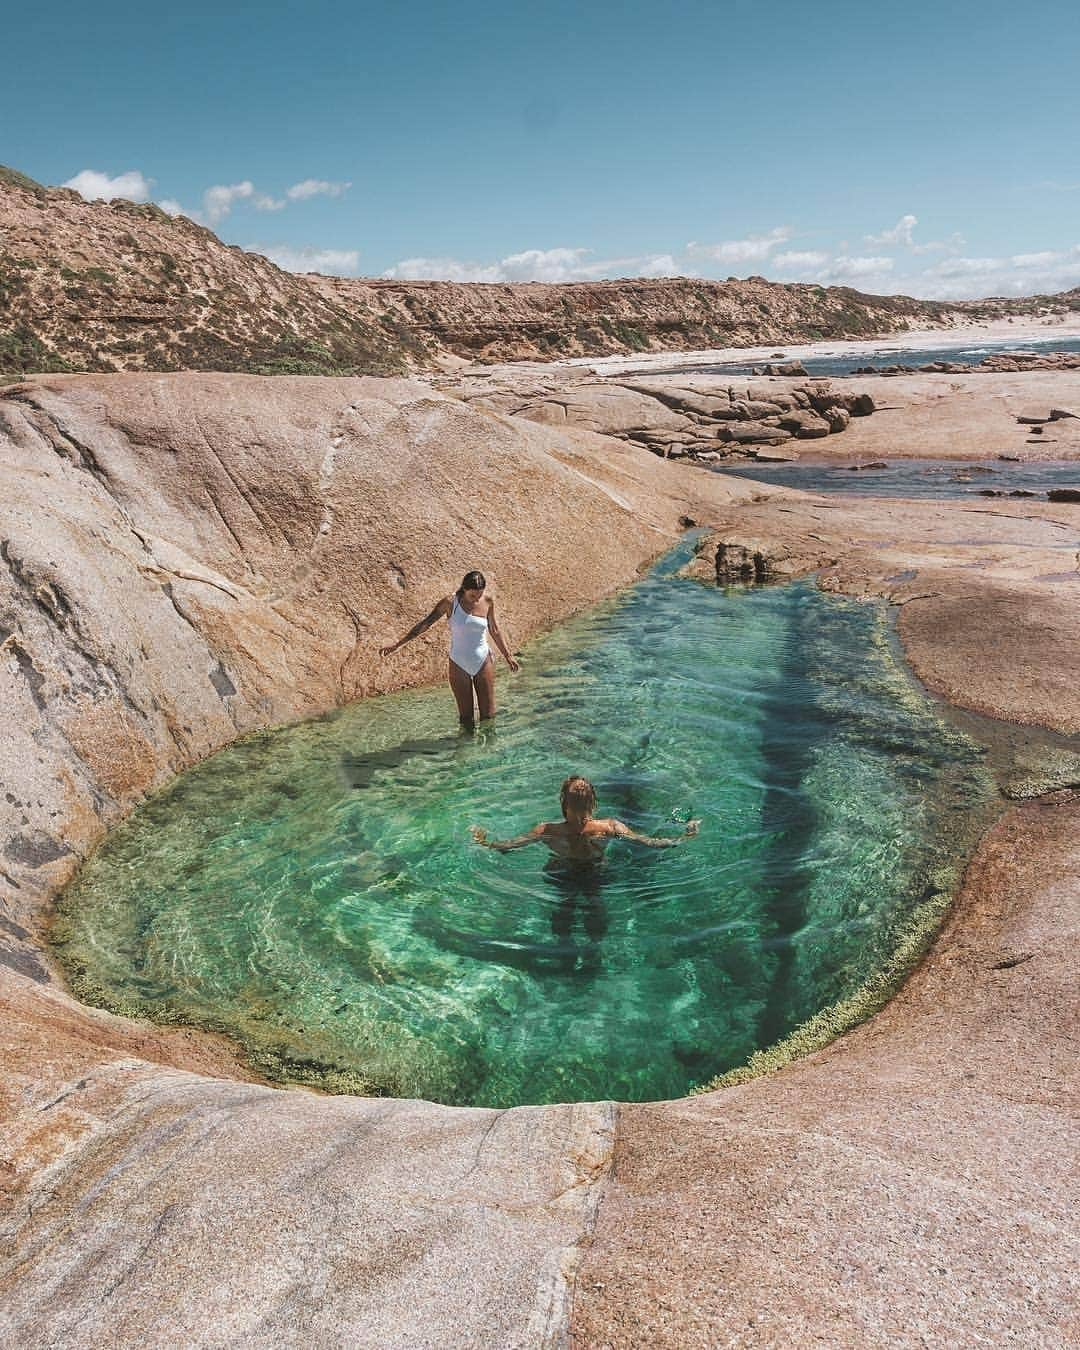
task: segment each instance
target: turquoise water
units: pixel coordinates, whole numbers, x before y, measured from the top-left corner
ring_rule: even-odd
[[[524,648],[522,674],[500,679],[501,715],[474,736],[458,733],[448,690],[413,691],[366,701],[314,722],[247,738],[176,780],[111,835],[65,894],[55,937],[74,987],[86,998],[126,1012],[223,1028],[242,1041],[257,1064],[280,1076],[346,1089],[497,1106],[576,1099],[676,1097],[778,1040],[826,1006],[853,995],[883,967],[926,903],[945,892],[991,790],[978,748],[949,728],[893,662],[884,610],[820,594],[810,585],[726,591],[673,575],[691,553],[687,544],[622,596]],[[599,790],[599,815],[617,815],[641,832],[676,835],[691,816],[702,820],[699,838],[663,852],[616,841],[600,866],[575,873],[552,863],[542,845],[503,855],[472,843],[470,825],[504,838],[558,815],[558,785],[569,772],[587,774]]]

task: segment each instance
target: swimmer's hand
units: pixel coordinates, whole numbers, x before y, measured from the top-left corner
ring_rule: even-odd
[[[684,833],[684,837],[690,838],[696,836],[699,832],[700,820],[698,819],[688,821]]]
[[[394,644],[380,647],[379,652],[380,656],[384,658],[395,652],[398,648],[398,644]]]
[[[472,826],[470,832],[475,842],[482,845],[489,846],[486,830],[480,827]]]
[[[519,662],[512,656],[507,658],[508,665],[511,672],[516,673],[520,671],[521,667]]]

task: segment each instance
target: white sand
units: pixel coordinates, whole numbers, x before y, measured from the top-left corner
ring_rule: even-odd
[[[782,351],[785,361],[834,356],[851,356],[896,353],[898,357],[909,350],[934,350],[943,352],[983,345],[1001,350],[1031,342],[1045,342],[1080,337],[1080,313],[1014,320],[1000,319],[945,329],[911,330],[868,340],[837,340],[788,345],[774,344],[764,346],[692,351],[674,351],[625,356],[569,358],[549,364],[588,367],[604,375],[688,368],[702,365],[759,364],[778,358],[776,354]]]

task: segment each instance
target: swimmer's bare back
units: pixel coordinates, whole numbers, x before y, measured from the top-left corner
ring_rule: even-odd
[[[519,849],[534,843],[544,843],[555,855],[570,861],[592,862],[601,858],[610,839],[622,839],[651,848],[671,848],[697,835],[700,821],[691,820],[682,835],[674,837],[656,837],[639,834],[620,820],[609,818],[605,819],[590,819],[579,829],[572,828],[568,821],[542,822],[525,834],[503,841],[489,840],[483,828],[472,827],[474,841],[484,846],[504,852]]]

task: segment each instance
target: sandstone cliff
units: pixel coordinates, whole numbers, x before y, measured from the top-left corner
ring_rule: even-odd
[[[968,306],[862,294],[849,288],[775,284],[759,278],[718,282],[674,278],[547,284],[468,284],[333,278],[284,272],[265,258],[224,244],[209,230],[183,217],[170,217],[153,204],[86,202],[72,189],[46,188],[0,168],[0,373],[194,369],[276,374],[386,374],[435,366],[456,358],[488,362],[873,336],[1043,307],[1060,310],[1080,307],[1080,291],[1049,301],[990,301]]]

